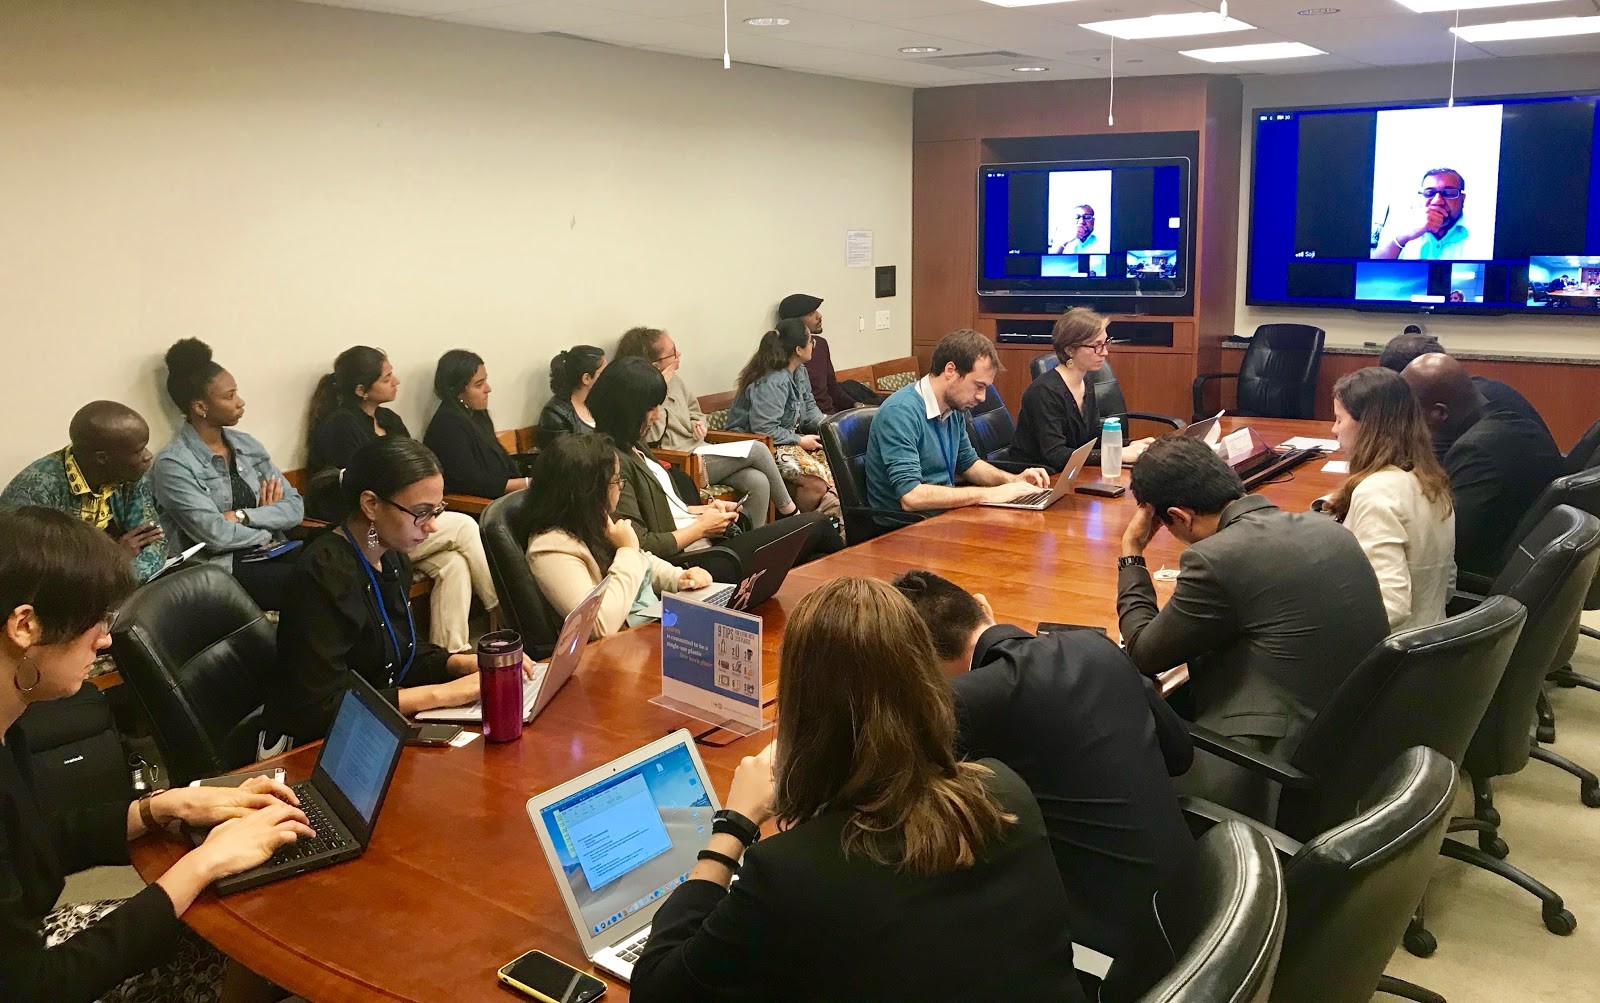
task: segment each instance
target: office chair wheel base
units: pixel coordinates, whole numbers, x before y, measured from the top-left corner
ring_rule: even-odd
[[[1580,795],[1581,801],[1586,807],[1593,808],[1600,808],[1600,785],[1584,785],[1581,790]]]
[[[1486,854],[1497,859],[1505,859],[1509,853],[1509,846],[1504,840],[1496,835],[1485,833],[1479,833],[1479,848]]]
[[[1420,958],[1430,957],[1436,952],[1438,945],[1435,936],[1425,929],[1418,927],[1406,929],[1403,939],[1403,944],[1408,953]]]
[[[1549,931],[1560,936],[1566,936],[1571,934],[1577,929],[1577,920],[1570,911],[1563,909],[1553,910],[1546,908],[1543,913],[1543,921]]]
[[[1502,820],[1500,814],[1496,808],[1492,805],[1480,805],[1475,807],[1474,817],[1494,827],[1498,827]]]
[[[1556,743],[1556,730],[1554,725],[1539,725],[1537,728],[1537,742],[1547,745]]]

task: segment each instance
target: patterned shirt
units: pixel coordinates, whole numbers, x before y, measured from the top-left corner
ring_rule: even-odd
[[[90,487],[69,446],[39,459],[20,472],[0,494],[0,508],[39,506],[66,512],[116,537],[144,524],[158,521],[154,496],[147,477],[128,483],[113,485],[96,490]],[[133,560],[133,568],[138,581],[148,580],[167,560],[166,540],[159,540],[144,547]]]

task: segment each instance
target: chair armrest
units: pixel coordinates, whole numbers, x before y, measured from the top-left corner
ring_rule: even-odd
[[[445,494],[444,500],[450,510],[467,514],[475,517],[481,515],[486,508],[491,504],[492,500],[481,496],[462,494]]]
[[[1472,596],[1481,601],[1489,593],[1494,581],[1488,577],[1470,572],[1458,571],[1456,587],[1456,592],[1463,595]]]
[[[1255,819],[1199,797],[1180,795],[1178,799],[1179,806],[1193,834],[1198,837],[1216,825],[1232,820],[1241,822],[1266,836],[1280,855],[1291,859],[1302,847],[1302,843]]]
[[[704,440],[708,443],[724,443],[744,441],[752,441],[759,442],[765,445],[769,451],[775,451],[775,446],[770,436],[760,434],[726,430],[709,430]]]
[[[1205,383],[1211,380],[1228,379],[1238,379],[1239,373],[1208,373],[1197,375],[1192,384],[1192,412],[1196,419],[1205,411],[1202,401],[1203,390]]]
[[[1189,682],[1189,672],[1187,664],[1157,674],[1154,679],[1158,693],[1164,698],[1169,697],[1180,688]]]
[[[693,481],[697,487],[704,488],[708,484],[702,458],[696,454],[682,451],[663,449],[652,450],[656,459],[683,470]]]
[[[1150,421],[1165,424],[1175,429],[1181,428],[1185,423],[1177,417],[1158,413],[1135,411],[1129,411],[1115,417]]]
[[[1188,726],[1191,738],[1197,750],[1207,752],[1291,788],[1303,789],[1313,786],[1314,778],[1291,766],[1283,760],[1265,754],[1191,722]]]
[[[1600,630],[1587,626],[1580,626],[1580,634],[1593,639],[1600,639]]]
[[[1454,616],[1470,611],[1486,601],[1486,596],[1478,593],[1457,589],[1447,602],[1447,616]]]

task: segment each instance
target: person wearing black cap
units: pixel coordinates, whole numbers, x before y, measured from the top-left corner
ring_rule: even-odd
[[[806,367],[813,394],[819,408],[825,414],[832,414],[843,410],[879,403],[881,399],[867,387],[856,381],[840,382],[837,378],[828,344],[820,335],[823,330],[820,308],[823,299],[808,294],[796,293],[785,297],[779,304],[778,320],[801,319],[813,338],[813,354]]]

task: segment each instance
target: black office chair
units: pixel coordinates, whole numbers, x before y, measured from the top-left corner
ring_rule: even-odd
[[[1509,595],[1527,608],[1528,617],[1501,682],[1462,761],[1474,784],[1474,818],[1453,821],[1452,831],[1477,830],[1479,845],[1474,847],[1447,839],[1443,845],[1445,855],[1473,864],[1508,879],[1540,899],[1544,924],[1554,934],[1570,934],[1577,924],[1557,893],[1501,859],[1510,851],[1497,831],[1502,818],[1493,805],[1491,779],[1520,771],[1531,757],[1549,762],[1554,757],[1537,747],[1530,735],[1535,723],[1535,707],[1543,682],[1580,611],[1600,563],[1600,518],[1563,504],[1554,508],[1523,542],[1492,586],[1491,596]]]
[[[1133,437],[1129,431],[1129,422],[1135,420],[1148,421],[1164,425],[1173,430],[1182,428],[1185,424],[1180,418],[1155,412],[1130,411],[1110,361],[1106,360],[1100,369],[1086,376],[1086,381],[1094,389],[1097,410],[1102,419],[1109,417],[1122,419],[1122,423],[1125,440]],[[1053,352],[1036,357],[1030,365],[1031,374],[1034,379],[1053,368],[1060,361]]]
[[[1102,1002],[1136,999],[1141,1003],[1267,1003],[1272,993],[1274,974],[1289,921],[1282,868],[1272,845],[1265,835],[1242,821],[1228,821],[1213,828],[1197,842],[1194,866],[1183,888],[1159,891],[1153,900],[1162,936],[1131,946],[1115,959],[1099,995]],[[1166,972],[1152,983],[1152,973]]]
[[[1570,474],[1593,467],[1600,462],[1600,421],[1595,421],[1565,456],[1565,472]]]
[[[528,565],[526,553],[529,534],[524,504],[529,496],[526,489],[497,498],[482,513],[479,523],[491,574],[507,624],[521,635],[525,652],[535,659],[547,659],[554,647],[562,622],[548,603],[533,577]]]
[[[153,735],[175,785],[236,769],[254,762],[266,692],[276,675],[276,630],[230,573],[217,565],[205,564],[168,574],[141,587],[121,607],[112,632],[112,652],[120,672],[148,714]]]
[[[1283,856],[1289,919],[1271,998],[1274,1003],[1368,1003],[1376,990],[1425,1003],[1444,1003],[1439,994],[1383,974],[1428,884],[1446,829],[1457,786],[1457,767],[1436,750],[1420,746],[1403,751],[1381,774],[1361,799],[1358,814],[1303,843],[1256,823]],[[1184,808],[1195,828],[1250,820],[1200,799],[1184,799]]]
[[[1203,404],[1204,385],[1212,380],[1237,379],[1237,406],[1231,412],[1241,416],[1276,417],[1310,419],[1313,415],[1316,381],[1325,340],[1324,329],[1303,324],[1266,324],[1258,327],[1247,348],[1238,373],[1209,373],[1198,376],[1192,384],[1193,420],[1199,420],[1208,410]]]
[[[1580,636],[1600,640],[1600,632],[1579,622],[1570,634],[1568,643],[1563,645],[1563,665],[1547,678],[1562,688],[1581,687],[1600,692],[1600,681],[1572,670],[1570,660]],[[1567,456],[1569,474],[1600,469],[1600,422],[1596,422]],[[1538,740],[1550,744],[1556,740],[1554,715],[1546,700],[1540,700]],[[1600,517],[1600,508],[1594,504],[1587,492],[1561,495],[1561,503],[1570,504]],[[1600,578],[1586,596],[1584,611],[1600,610]],[[1574,484],[1563,477],[1552,483],[1552,488],[1561,483]]]
[[[1020,472],[1034,465],[1009,458],[1009,450],[1015,438],[1016,428],[1013,417],[997,390],[991,387],[986,394],[987,408],[983,410],[973,409],[964,413],[968,436],[978,456],[1001,469],[1012,472]]]
[[[840,499],[848,540],[853,544],[864,542],[892,529],[925,519],[926,515],[895,509],[879,509],[872,506],[867,496],[865,468],[872,423],[879,408],[867,407],[840,412],[825,418],[820,427],[819,432]]]

